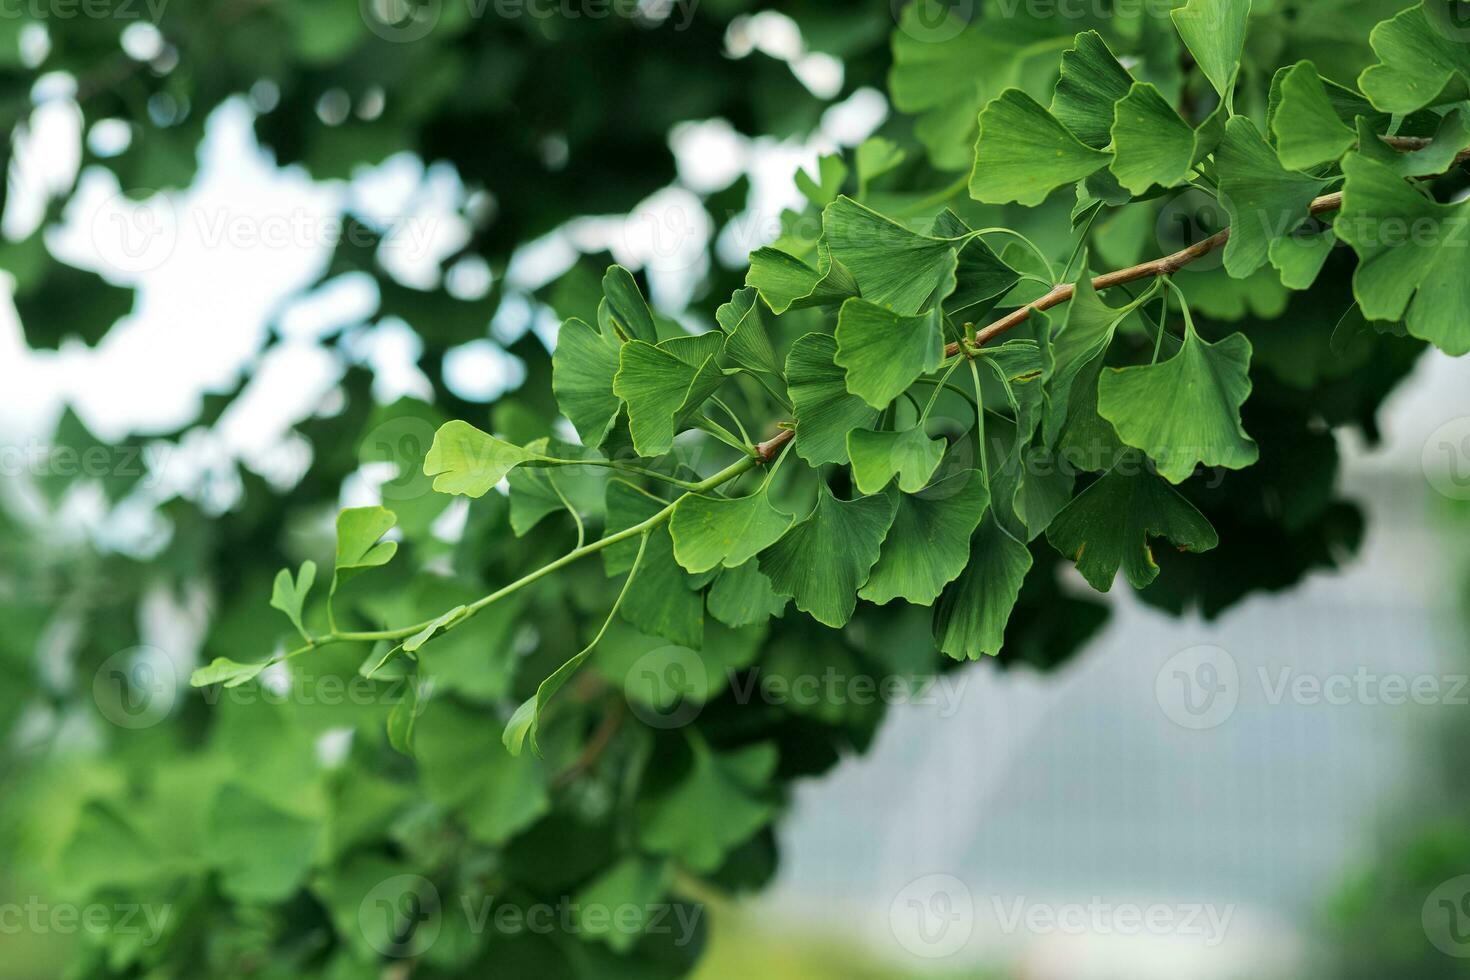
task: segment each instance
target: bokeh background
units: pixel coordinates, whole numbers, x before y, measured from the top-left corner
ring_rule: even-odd
[[[65,587],[8,629],[7,758],[95,750],[109,721],[87,697],[92,662],[140,638],[177,654],[186,675],[220,602],[198,590],[130,589],[118,630],[79,611],[117,572],[199,544],[257,495],[290,493],[324,453],[356,449],[302,433],[353,403],[381,407],[419,398],[465,415],[518,388],[528,367],[517,345],[553,344],[558,318],[545,292],[578,266],[613,259],[643,273],[659,308],[680,315],[739,279],[746,252],[775,237],[782,209],[800,203],[793,172],[902,122],[882,91],[892,13],[884,3],[841,11],[803,4],[789,14],[711,1],[689,32],[668,31],[681,10],[640,3],[637,48],[622,65],[549,65],[568,89],[669,60],[631,93],[659,88],[676,109],[649,111],[651,99],[609,100],[593,124],[556,110],[556,79],[527,75],[522,88],[495,89],[497,68],[584,38],[580,25],[521,17],[456,80],[492,93],[500,130],[453,133],[453,112],[418,133],[400,106],[433,77],[406,86],[397,67],[381,85],[335,57],[379,14],[349,9],[283,15],[308,69],[252,80],[229,40],[229,4],[200,4],[196,36],[221,47],[220,77],[171,86],[176,42],[150,24],[6,18],[3,60],[22,78],[1,230],[10,271],[0,312],[1,547],[10,585],[45,574]],[[1466,540],[1470,474],[1470,365],[1430,353],[1384,407],[1379,444],[1343,437],[1340,492],[1366,511],[1368,533],[1359,553],[1281,593],[1253,597],[1216,620],[1168,617],[1116,590],[1109,623],[1076,658],[1050,674],[978,663],[946,677],[926,702],[894,708],[871,753],[802,788],[781,833],[783,863],[774,887],[756,899],[722,906],[701,978],[1382,976],[1408,962],[1418,976],[1456,975],[1470,940],[1425,926],[1439,887],[1470,871],[1466,802],[1457,777],[1467,739]],[[67,936],[0,934],[0,977],[54,977]],[[81,107],[95,89],[175,126],[172,145]],[[374,501],[393,466],[364,456],[326,496],[342,506]],[[123,475],[115,454],[99,473],[57,464],[52,448],[94,443],[135,449],[141,469]],[[48,255],[89,275],[71,284],[34,285],[15,255],[40,235]],[[0,869],[0,905],[34,895],[35,882],[22,859]],[[456,139],[478,146],[484,169],[465,174],[432,151]],[[628,155],[606,180],[582,144]],[[1130,925],[1128,908],[1162,916],[1160,927]],[[131,158],[129,182],[99,162]],[[134,70],[158,83],[128,92]]]

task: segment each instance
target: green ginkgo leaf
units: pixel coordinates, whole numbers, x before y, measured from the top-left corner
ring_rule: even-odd
[[[775,592],[792,598],[797,607],[824,624],[837,629],[848,622],[856,606],[857,594],[880,555],[883,540],[893,519],[897,500],[890,494],[867,496],[848,501],[838,501],[822,483],[812,512],[792,527],[780,540],[759,555],[759,570],[768,577]]]
[[[955,288],[957,242],[918,233],[849,198],[841,196],[823,211],[823,233],[834,260],[850,272],[863,299],[904,315],[914,315],[945,299]]]
[[[1110,169],[1119,184],[1135,195],[1145,194],[1153,185],[1169,188],[1185,182],[1193,166],[1202,155],[1200,143],[1202,133],[1197,133],[1163,97],[1155,86],[1146,82],[1136,82],[1113,107],[1114,115],[1110,132],[1114,153]]]
[[[603,289],[608,311],[613,324],[625,340],[638,340],[651,344],[656,343],[658,339],[657,329],[651,311],[635,279],[627,269],[617,265],[608,268],[603,280]]]
[[[1076,34],[1074,46],[1062,55],[1059,79],[1054,90],[1049,110],[1052,116],[1084,144],[1100,150],[1109,146],[1114,118],[1114,105],[1128,94],[1135,80],[1119,62],[1102,37],[1095,30]]]
[[[945,349],[942,315],[938,307],[917,316],[903,316],[864,299],[849,299],[841,308],[835,333],[836,347],[834,362],[845,370],[847,390],[860,397],[874,408],[883,409],[910,387],[920,375],[936,370],[943,362]]]
[[[1329,229],[1307,233],[1307,229],[1299,229],[1296,233],[1272,241],[1269,250],[1270,263],[1279,273],[1283,285],[1292,290],[1304,290],[1309,288],[1317,278],[1337,241],[1335,234]]]
[[[279,571],[274,581],[270,605],[286,614],[294,626],[304,639],[309,639],[309,635],[303,623],[302,612],[306,598],[315,580],[317,567],[314,561],[306,560],[302,564],[294,582],[289,569],[284,568]]]
[[[386,564],[397,553],[397,542],[380,540],[397,522],[395,513],[379,505],[344,509],[338,515],[336,523],[337,539],[333,582],[331,590],[334,594],[339,584],[347,581],[364,570]]]
[[[828,154],[819,158],[817,162],[818,175],[815,179],[804,170],[798,170],[794,177],[794,184],[815,208],[823,208],[837,197],[849,173],[848,167],[839,154]]]
[[[716,320],[726,336],[724,351],[732,363],[755,373],[779,377],[780,368],[762,317],[760,305],[757,301],[758,290],[748,287],[736,291],[729,302],[722,305],[716,310]]]
[[[673,867],[669,861],[651,859],[634,854],[613,865],[579,890],[573,897],[571,907],[575,912],[574,923],[579,935],[586,939],[604,942],[617,953],[624,954],[643,938],[644,930],[661,920],[667,907],[664,900],[673,880]],[[600,910],[619,910],[616,917],[602,914]]]
[[[704,626],[703,602],[697,582],[675,559],[668,522],[650,529],[637,575],[629,584],[619,609],[622,618],[650,636],[658,636],[697,650],[703,646]],[[662,509],[661,504],[624,482],[616,480],[608,483],[606,496],[607,532],[612,533],[641,523]],[[640,543],[636,540],[628,540],[603,551],[605,572],[610,576],[630,572],[637,558]]]
[[[1170,484],[1147,472],[1137,454],[1129,454],[1112,470],[1088,487],[1054,518],[1047,532],[1048,541],[1075,565],[1090,585],[1100,592],[1108,592],[1120,567],[1133,587],[1143,589],[1156,578],[1158,571],[1148,539],[1161,537],[1180,550],[1198,552],[1214,549],[1219,540],[1208,520]]]
[[[1357,84],[1376,108],[1389,113],[1408,114],[1425,107],[1460,101],[1470,97],[1470,44],[1466,43],[1461,0],[1424,0],[1419,4],[1376,26],[1370,36],[1370,42],[1380,62],[1363,70]]]
[[[895,515],[882,546],[881,556],[859,593],[860,597],[880,605],[899,598],[916,605],[929,606],[964,569],[970,553],[969,542],[989,503],[989,487],[979,470],[964,470],[940,480],[917,494],[900,494]]]
[[[690,494],[681,498],[670,521],[675,559],[689,572],[698,574],[720,566],[732,568],[742,565],[762,550],[776,542],[792,525],[794,517],[771,506],[767,487],[741,499]]]
[[[1222,99],[1228,99],[1240,67],[1251,6],[1250,0],[1190,0],[1187,4],[1170,12],[1175,27],[1195,61]]]
[[[848,433],[847,446],[854,481],[862,494],[869,495],[879,493],[897,476],[899,489],[906,493],[914,493],[926,486],[942,461],[946,446],[944,439],[930,438],[920,426],[897,431],[856,429]]]
[[[546,458],[541,454],[494,437],[463,421],[453,420],[442,425],[436,433],[423,465],[425,475],[434,477],[433,488],[439,492],[479,498],[493,488],[517,466]]]
[[[697,336],[670,339],[656,345],[634,340],[624,344],[621,351],[620,368],[614,379],[613,390],[626,403],[630,431],[635,449],[640,456],[655,457],[669,452],[679,428],[723,383],[727,372],[717,364],[723,344],[722,334],[714,332]]]
[[[1372,129],[1367,119],[1358,118],[1358,148],[1361,155],[1384,165],[1404,178],[1438,175],[1452,168],[1458,153],[1470,145],[1470,110],[1460,108],[1447,113],[1440,121],[1436,132],[1428,145],[1408,152],[1401,152],[1385,144]]]
[[[986,204],[1017,203],[1028,206],[1040,205],[1054,190],[1082,179],[1108,165],[1112,155],[1087,145],[1026,93],[1018,89],[1008,89],[985,106],[980,115],[974,165],[969,184],[971,197]]]
[[[619,367],[621,343],[614,332],[596,330],[581,319],[573,318],[564,322],[558,334],[556,347],[552,357],[552,388],[561,412],[571,421],[584,444],[593,447],[601,446],[614,425],[622,404],[613,390],[613,381]]]
[[[892,141],[882,137],[874,136],[866,140],[858,146],[855,155],[856,168],[860,198],[865,197],[873,181],[900,166],[906,157],[905,151]]]
[[[772,616],[780,616],[789,601],[788,597],[777,595],[769,580],[759,569],[758,560],[752,559],[737,567],[723,570],[710,587],[707,599],[708,610],[712,617],[728,626],[736,628],[765,624]]]
[[[1328,91],[1312,62],[1302,60],[1284,72],[1279,83],[1280,101],[1271,119],[1270,128],[1276,139],[1277,153],[1282,166],[1294,170],[1307,170],[1320,164],[1337,160],[1357,141],[1356,133],[1340,119],[1329,97]]]
[[[978,660],[981,656],[998,654],[1003,644],[1005,627],[1033,561],[1029,549],[1005,531],[992,513],[986,513],[969,542],[969,558],[962,573],[945,588],[934,608],[933,626],[936,643],[942,652],[956,659]]]
[[[1283,167],[1272,149],[1249,119],[1237,115],[1228,121],[1224,139],[1216,152],[1220,200],[1230,216],[1230,236],[1224,252],[1225,269],[1234,278],[1245,278],[1267,263],[1272,243],[1290,234],[1308,218],[1308,207],[1327,182]]]
[[[1051,322],[1049,350],[1052,366],[1043,379],[1044,395],[1042,438],[1047,446],[1055,444],[1069,415],[1072,388],[1083,367],[1106,351],[1112,340],[1118,325],[1142,300],[1135,301],[1117,308],[1107,304],[1093,286],[1085,253],[1071,298],[1060,313],[1041,314]]]
[[[1255,463],[1259,449],[1241,426],[1239,410],[1253,388],[1248,373],[1252,345],[1243,334],[1235,333],[1213,345],[1201,339],[1187,321],[1184,343],[1176,356],[1157,364],[1104,369],[1098,380],[1098,413],[1112,424],[1122,442],[1144,451],[1156,463],[1159,473],[1175,485],[1187,479],[1199,464],[1237,470]]]
[[[987,302],[1000,298],[1018,282],[1019,274],[1002,260],[979,235],[973,234],[971,229],[953,210],[946,208],[935,219],[930,233],[932,237],[962,240],[958,255],[955,290],[943,302],[944,313],[955,318],[992,305]]]
[[[695,872],[716,871],[730,850],[753,835],[775,815],[774,807],[759,797],[760,790],[769,782],[778,761],[776,746],[767,742],[716,755],[700,739],[691,740],[692,765],[684,779],[671,792],[642,804],[638,826],[639,842],[647,852],[671,857]]]
[[[236,688],[252,680],[274,663],[269,660],[246,664],[241,664],[224,657],[216,657],[207,666],[195,669],[191,674],[190,683],[195,688],[220,683],[226,688]]]
[[[845,372],[835,364],[836,342],[830,334],[811,333],[798,338],[787,356],[786,375],[796,423],[795,452],[813,466],[847,462],[847,434],[853,430],[870,428],[881,413],[847,390]]]
[[[1404,320],[1408,332],[1455,356],[1470,352],[1470,201],[1442,205],[1428,198],[1388,167],[1355,152],[1343,160],[1344,184],[1342,207],[1334,223],[1335,234],[1353,248],[1360,260],[1353,277],[1353,291],[1364,316],[1371,320]]]
[[[437,634],[453,626],[463,617],[467,607],[463,605],[459,605],[452,608],[430,621],[419,631],[403,641],[402,648],[404,652],[415,653]]]
[[[817,247],[818,265],[815,269],[796,257],[773,247],[764,247],[751,253],[745,283],[757,289],[761,297],[774,313],[781,314],[788,310],[836,304],[849,297],[858,295],[858,287],[850,272],[832,259],[831,250],[825,240],[819,240]]]

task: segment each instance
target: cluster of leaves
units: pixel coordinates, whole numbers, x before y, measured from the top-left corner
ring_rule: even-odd
[[[1435,28],[1442,3],[1342,3],[1348,37],[1315,35],[1293,3],[1190,0],[1165,21],[1145,13],[1084,24],[1023,12],[937,30],[933,4],[906,7],[892,36],[891,95],[903,112],[879,137],[797,179],[808,204],[743,269],[713,271],[700,305],[679,321],[651,308],[631,273],[584,261],[538,298],[566,319],[550,357],[531,334],[514,345],[527,379],[488,413],[443,389],[436,359],[450,345],[480,336],[501,296],[467,302],[394,284],[359,240],[340,247],[326,276],[366,269],[380,281],[381,316],[400,315],[423,335],[436,402],[372,406],[363,371],[346,374],[343,409],[299,426],[318,454],[308,475],[285,495],[248,476],[244,505],[218,519],[173,500],[174,544],[157,562],[99,561],[106,582],[205,580],[226,600],[209,628],[200,685],[168,724],[117,736],[108,753],[32,774],[22,839],[67,895],[169,904],[168,933],[147,945],[126,932],[96,936],[77,958],[78,973],[372,976],[386,958],[411,957],[420,975],[663,976],[686,973],[700,942],[579,922],[545,935],[477,930],[462,912],[489,902],[649,907],[764,884],[776,866],[774,827],[790,784],[869,744],[884,709],[866,699],[771,703],[739,694],[756,678],[916,678],[986,654],[1045,667],[1066,659],[1101,623],[1102,607],[1057,581],[1066,563],[1104,592],[1120,570],[1147,603],[1214,615],[1253,590],[1282,588],[1350,553],[1362,531],[1357,510],[1334,497],[1334,427],[1363,427],[1427,340],[1455,352],[1468,310],[1449,239],[1384,247],[1383,227],[1424,218],[1451,229],[1464,179],[1449,172],[1464,145],[1465,44]],[[262,138],[320,174],[403,147],[455,163],[469,182],[494,186],[503,212],[466,248],[504,266],[511,246],[578,212],[627,205],[668,170],[652,143],[674,118],[755,117],[700,34],[671,49],[613,24],[468,24],[387,50],[367,35],[270,72],[250,60],[274,49],[242,34],[222,43],[250,48],[194,97],[200,107],[273,76],[289,106],[260,116]],[[1093,288],[1092,274],[1156,257],[1170,217],[1191,194],[1216,204],[1232,225],[1222,267]],[[405,80],[388,102],[412,112],[362,145],[312,121],[321,92],[377,75],[386,54]],[[579,77],[602,103],[564,119],[576,172],[549,172],[520,113],[574,90]],[[381,506],[348,509],[322,534],[344,477],[370,461],[396,465]],[[881,36],[888,5],[847,22],[850,86],[888,67],[869,42]],[[82,629],[100,661],[137,629],[126,600],[87,610]],[[444,914],[403,922],[384,886],[407,878],[432,884]],[[515,65],[515,80],[481,89],[458,84],[474,65]],[[660,105],[641,133],[615,130],[628,105]],[[1314,201],[1343,190],[1333,227],[1309,219]],[[774,83],[751,104],[813,108]],[[668,78],[694,82],[682,104],[646,89]],[[442,531],[454,498],[465,497],[462,532]],[[5,637],[7,660],[28,660],[31,641]],[[138,132],[137,148],[193,144]],[[475,131],[526,137],[488,148]],[[741,206],[742,184],[709,210]],[[453,93],[492,92],[474,106]],[[1023,321],[1004,312],[1044,304]]]

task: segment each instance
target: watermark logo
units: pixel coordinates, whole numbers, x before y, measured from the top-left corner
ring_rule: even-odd
[[[360,445],[359,458],[366,463],[386,463],[395,467],[395,474],[381,485],[380,492],[385,501],[399,501],[417,499],[432,491],[432,478],[425,476],[422,467],[435,435],[435,426],[426,419],[415,416],[400,416],[379,424],[365,435]]]
[[[152,727],[170,715],[178,698],[179,686],[178,671],[168,654],[156,647],[140,645],[116,653],[106,659],[97,670],[93,680],[93,697],[102,716],[119,727],[136,730]]]
[[[405,874],[392,877],[379,883],[364,896],[358,911],[358,923],[367,944],[381,955],[396,958],[415,958],[427,951],[438,938],[442,925],[440,895],[433,883],[418,875]]]
[[[1192,188],[1168,200],[1160,210],[1155,226],[1156,239],[1163,251],[1171,254],[1201,243],[1230,225],[1229,212],[1222,201],[1203,189]],[[1224,261],[1223,250],[1217,248],[1184,266],[1182,271],[1201,272],[1220,268]]]
[[[1421,910],[1421,921],[1426,936],[1434,947],[1446,955],[1457,958],[1470,957],[1470,875],[1461,875],[1441,883],[1427,897]]]
[[[166,195],[140,188],[131,194],[119,192],[104,202],[93,212],[90,228],[91,239],[100,259],[111,269],[128,274],[141,274],[155,270],[168,261],[175,251],[179,235],[179,220],[173,204]]]
[[[1096,895],[1086,902],[1032,902],[1022,895],[1010,899],[994,894],[991,898],[992,910],[1001,931],[1008,935],[1023,931],[1036,935],[1103,936],[1115,935],[1130,936],[1146,935],[1195,938],[1211,949],[1223,942],[1236,908],[1234,904],[1219,905],[1204,903],[1162,903],[1113,902]]]
[[[891,0],[891,12],[902,33],[922,43],[943,43],[957,37],[965,31],[979,14],[977,0],[915,0],[911,4],[904,0]]]
[[[1447,498],[1455,500],[1470,500],[1470,416],[1462,416],[1450,420],[1437,427],[1426,441],[1421,454],[1421,467],[1427,481],[1434,491]]]
[[[650,727],[658,729],[675,729],[691,723],[701,712],[705,694],[709,689],[707,671],[702,658],[696,651],[679,645],[660,646],[640,656],[628,671],[624,681],[624,690],[632,713]]]
[[[889,923],[892,934],[901,947],[913,955],[928,959],[946,958],[960,952],[968,943],[975,927],[975,910],[973,896],[964,882],[952,875],[937,873],[923,876],[909,883],[894,898],[889,909]]]
[[[1158,671],[1155,682],[1156,700],[1166,716],[1177,725],[1194,730],[1204,730],[1218,727],[1232,716],[1239,698],[1240,686],[1238,666],[1230,653],[1218,646],[1200,645],[1180,651],[1169,658]]]

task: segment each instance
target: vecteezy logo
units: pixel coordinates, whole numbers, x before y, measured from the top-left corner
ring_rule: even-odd
[[[1214,728],[1225,722],[1233,713],[1238,702],[1240,685],[1238,669],[1234,658],[1225,650],[1217,646],[1201,645],[1181,650],[1166,661],[1156,675],[1155,695],[1160,707],[1169,719],[1182,727],[1197,730]]]
[[[913,955],[930,959],[952,956],[966,946],[973,932],[975,920],[973,896],[963,881],[949,874],[936,873],[924,876],[909,883],[895,897],[890,906],[890,928],[899,945]]]
[[[904,0],[891,0],[890,5],[891,12],[902,33],[922,43],[942,43],[958,36],[969,26],[976,13],[976,0],[913,0],[912,4]]]
[[[381,955],[397,958],[412,958],[420,956],[431,947],[438,937],[442,924],[440,896],[434,885],[422,876],[406,874],[388,878],[377,884],[364,897],[358,909],[358,923],[367,944]]]
[[[172,255],[178,240],[178,218],[172,202],[163,194],[144,190],[135,190],[130,194],[119,192],[104,202],[93,212],[90,227],[91,238],[99,258],[108,269],[127,274],[140,274],[160,268]]]
[[[1470,957],[1470,875],[1461,875],[1441,883],[1427,897],[1422,908],[1421,921],[1426,936],[1434,946],[1446,955],[1458,958]]]
[[[179,687],[178,673],[171,658],[162,650],[151,646],[137,646],[115,653],[102,663],[93,678],[93,697],[101,714],[112,723],[127,729],[141,729],[153,726],[170,714],[177,699]]]
[[[410,43],[424,38],[437,26],[442,12],[442,0],[359,0],[360,13],[369,30],[382,39],[396,43]]]
[[[1220,199],[1199,188],[1191,188],[1169,200],[1160,210],[1155,227],[1157,242],[1164,251],[1170,254],[1201,243],[1230,225],[1228,211]],[[1209,253],[1184,266],[1183,271],[1199,272],[1219,268],[1223,263],[1223,250],[1216,248]]]
[[[396,467],[396,473],[382,484],[380,492],[384,500],[402,501],[421,498],[431,491],[432,479],[423,474],[423,462],[433,442],[436,427],[426,419],[415,416],[400,416],[377,425],[365,435],[360,445],[359,460],[365,463],[390,463]]]
[[[686,647],[668,644],[641,655],[628,671],[624,681],[624,690],[632,713],[651,728],[674,729],[689,724],[700,714],[708,688],[707,672],[699,653]]]
[[[1427,481],[1436,492],[1448,498],[1458,500],[1470,500],[1470,416],[1462,416],[1446,422],[1435,429],[1424,445],[1421,457],[1421,466]]]

